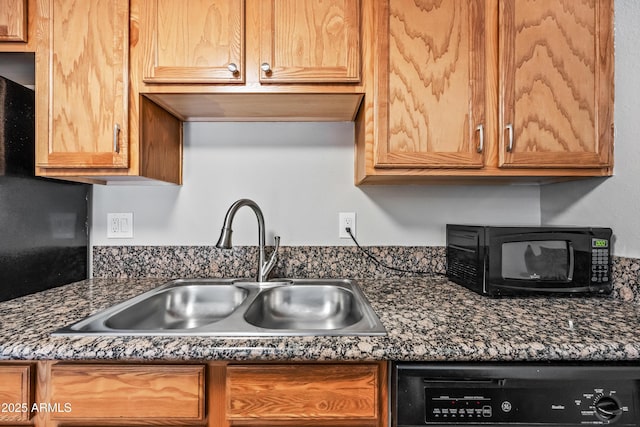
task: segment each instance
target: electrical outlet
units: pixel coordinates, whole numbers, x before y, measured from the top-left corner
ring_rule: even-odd
[[[345,229],[348,227],[351,229],[351,233],[355,238],[356,234],[356,212],[339,212],[339,238],[344,239],[349,239],[351,238]]]
[[[107,238],[133,238],[133,213],[107,213]]]

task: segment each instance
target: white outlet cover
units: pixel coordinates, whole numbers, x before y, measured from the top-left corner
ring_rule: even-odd
[[[356,212],[339,212],[339,238],[344,239],[351,239],[350,235],[345,231],[346,225],[349,225],[351,229],[351,235],[356,236]]]
[[[133,238],[133,213],[129,212],[130,213],[107,213],[107,238]]]

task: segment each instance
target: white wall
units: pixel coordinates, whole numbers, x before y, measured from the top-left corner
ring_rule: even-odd
[[[353,183],[354,143],[354,123],[190,123],[185,125],[184,182],[182,187],[95,186],[93,198],[92,243],[98,245],[212,245],[216,242],[227,208],[236,199],[246,197],[254,199],[263,209],[269,240],[276,233],[282,236],[282,245],[348,245],[351,241],[338,239],[338,211],[354,211],[357,215],[357,238],[365,245],[443,245],[445,240],[444,226],[448,222],[499,224],[503,223],[540,224],[539,186],[377,186],[355,187]],[[134,239],[106,239],[106,216],[107,212],[134,212]],[[234,244],[253,245],[257,238],[255,217],[247,207],[239,211],[234,229]]]
[[[615,70],[615,159],[614,176],[610,178],[566,183],[541,187],[541,215],[543,223],[554,224],[600,225],[611,227],[615,236],[614,253],[619,256],[640,258],[640,78],[640,56],[637,51],[640,40],[640,2],[636,0],[617,0],[615,4],[616,23],[615,36],[616,53]]]

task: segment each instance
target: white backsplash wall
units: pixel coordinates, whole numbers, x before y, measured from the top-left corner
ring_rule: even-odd
[[[579,181],[541,187],[541,206],[543,223],[554,224],[598,225],[612,227],[615,236],[614,255],[640,259],[640,79],[638,75],[640,68],[640,56],[637,51],[640,40],[640,0],[617,0],[615,4],[615,88],[615,157],[614,176],[606,179]]]
[[[356,212],[357,237],[363,245],[403,245],[434,246],[445,245],[445,223],[540,224],[540,189],[536,186],[355,186],[353,182],[354,154],[354,123],[186,123],[185,128],[184,173],[183,186],[93,186],[92,245],[212,245],[216,243],[226,210],[236,199],[246,197],[255,200],[264,211],[268,243],[276,233],[282,237],[281,245],[299,246],[350,245],[351,241],[338,239],[338,212]],[[106,220],[108,212],[134,212],[134,239],[106,239]],[[250,208],[241,208],[234,224],[234,245],[255,245],[257,241],[257,222]]]

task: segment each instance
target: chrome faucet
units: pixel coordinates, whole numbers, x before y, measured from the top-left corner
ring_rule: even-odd
[[[259,253],[258,266],[256,278],[256,282],[266,282],[269,274],[275,265],[280,242],[280,237],[275,235],[275,247],[268,261],[265,261],[265,231],[264,218],[261,210],[257,204],[253,201],[248,199],[240,199],[231,205],[226,214],[223,227],[218,241],[216,245],[217,248],[226,249],[232,249],[232,231],[231,226],[235,215],[238,209],[244,206],[250,207],[256,215],[258,223],[258,235]]]

